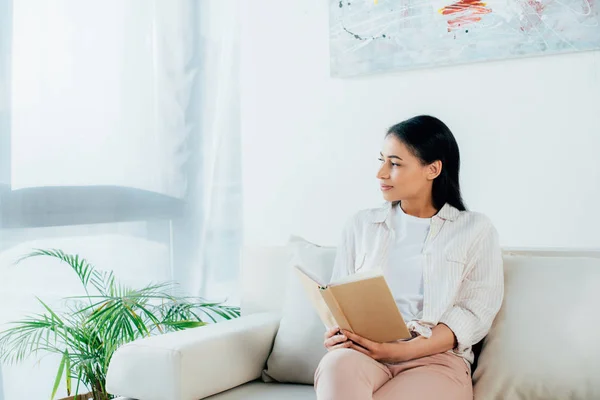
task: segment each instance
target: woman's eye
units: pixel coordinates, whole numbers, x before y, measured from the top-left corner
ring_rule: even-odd
[[[395,167],[401,166],[399,165],[401,164],[394,163],[392,161],[391,165]],[[386,161],[382,158],[378,158],[378,160],[382,163],[383,163]]]

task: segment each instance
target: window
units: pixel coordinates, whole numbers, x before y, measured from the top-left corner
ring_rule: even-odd
[[[237,85],[237,11],[233,2],[214,2],[141,0],[89,2],[73,0],[0,0],[0,303],[14,305],[0,309],[0,325],[33,310],[35,297],[52,298],[67,295],[78,287],[70,271],[58,265],[30,262],[16,268],[10,264],[32,248],[58,248],[85,256],[100,269],[113,269],[120,278],[133,285],[174,279],[189,293],[235,304],[241,229],[241,182]],[[27,365],[3,369],[0,381],[0,399],[41,398],[51,389],[56,360],[49,358],[38,368]]]

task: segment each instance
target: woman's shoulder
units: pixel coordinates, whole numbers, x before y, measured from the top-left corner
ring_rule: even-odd
[[[376,227],[375,223],[385,221],[386,215],[385,205],[378,207],[360,209],[352,213],[346,218],[344,226],[344,231],[348,234],[352,233],[356,235],[359,235],[371,226]]]
[[[348,219],[347,223],[354,226],[362,226],[368,223],[376,223],[385,221],[386,218],[390,210],[389,204],[385,203],[378,207],[360,209],[352,214]]]
[[[493,234],[498,234],[492,220],[489,216],[481,212],[473,211],[460,211],[455,221],[456,227],[461,230],[470,230],[476,237],[487,232]]]
[[[473,211],[459,211],[457,220],[461,220],[482,225],[493,225],[491,218],[483,212]]]

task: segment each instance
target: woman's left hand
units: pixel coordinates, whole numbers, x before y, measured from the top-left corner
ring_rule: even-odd
[[[403,341],[384,343],[378,343],[362,337],[346,330],[342,330],[342,332],[352,343],[350,348],[361,352],[380,362],[400,362],[409,360],[410,358],[408,354],[408,342]]]

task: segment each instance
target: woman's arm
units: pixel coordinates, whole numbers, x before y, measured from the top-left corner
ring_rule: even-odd
[[[454,348],[456,343],[455,335],[450,328],[443,324],[440,324],[432,329],[432,334],[430,338],[426,338],[419,336],[408,341],[403,341],[387,343],[376,343],[344,330],[342,332],[347,338],[353,342],[348,346],[354,349],[370,356],[376,360],[383,362],[401,362],[445,352]]]
[[[432,334],[430,338],[426,338],[419,336],[407,342],[399,342],[402,346],[397,346],[398,352],[394,358],[398,359],[398,361],[405,361],[428,356],[448,351],[452,349],[456,346],[456,338],[452,330],[444,324],[439,324],[432,329]]]
[[[446,311],[441,317],[439,323],[443,324],[452,330],[456,339],[455,351],[461,352],[482,340],[487,334],[502,304],[504,293],[504,278],[502,254],[496,230],[490,223],[487,231],[483,233],[480,239],[476,244],[472,258],[466,266],[468,273],[461,285],[453,306]]]

